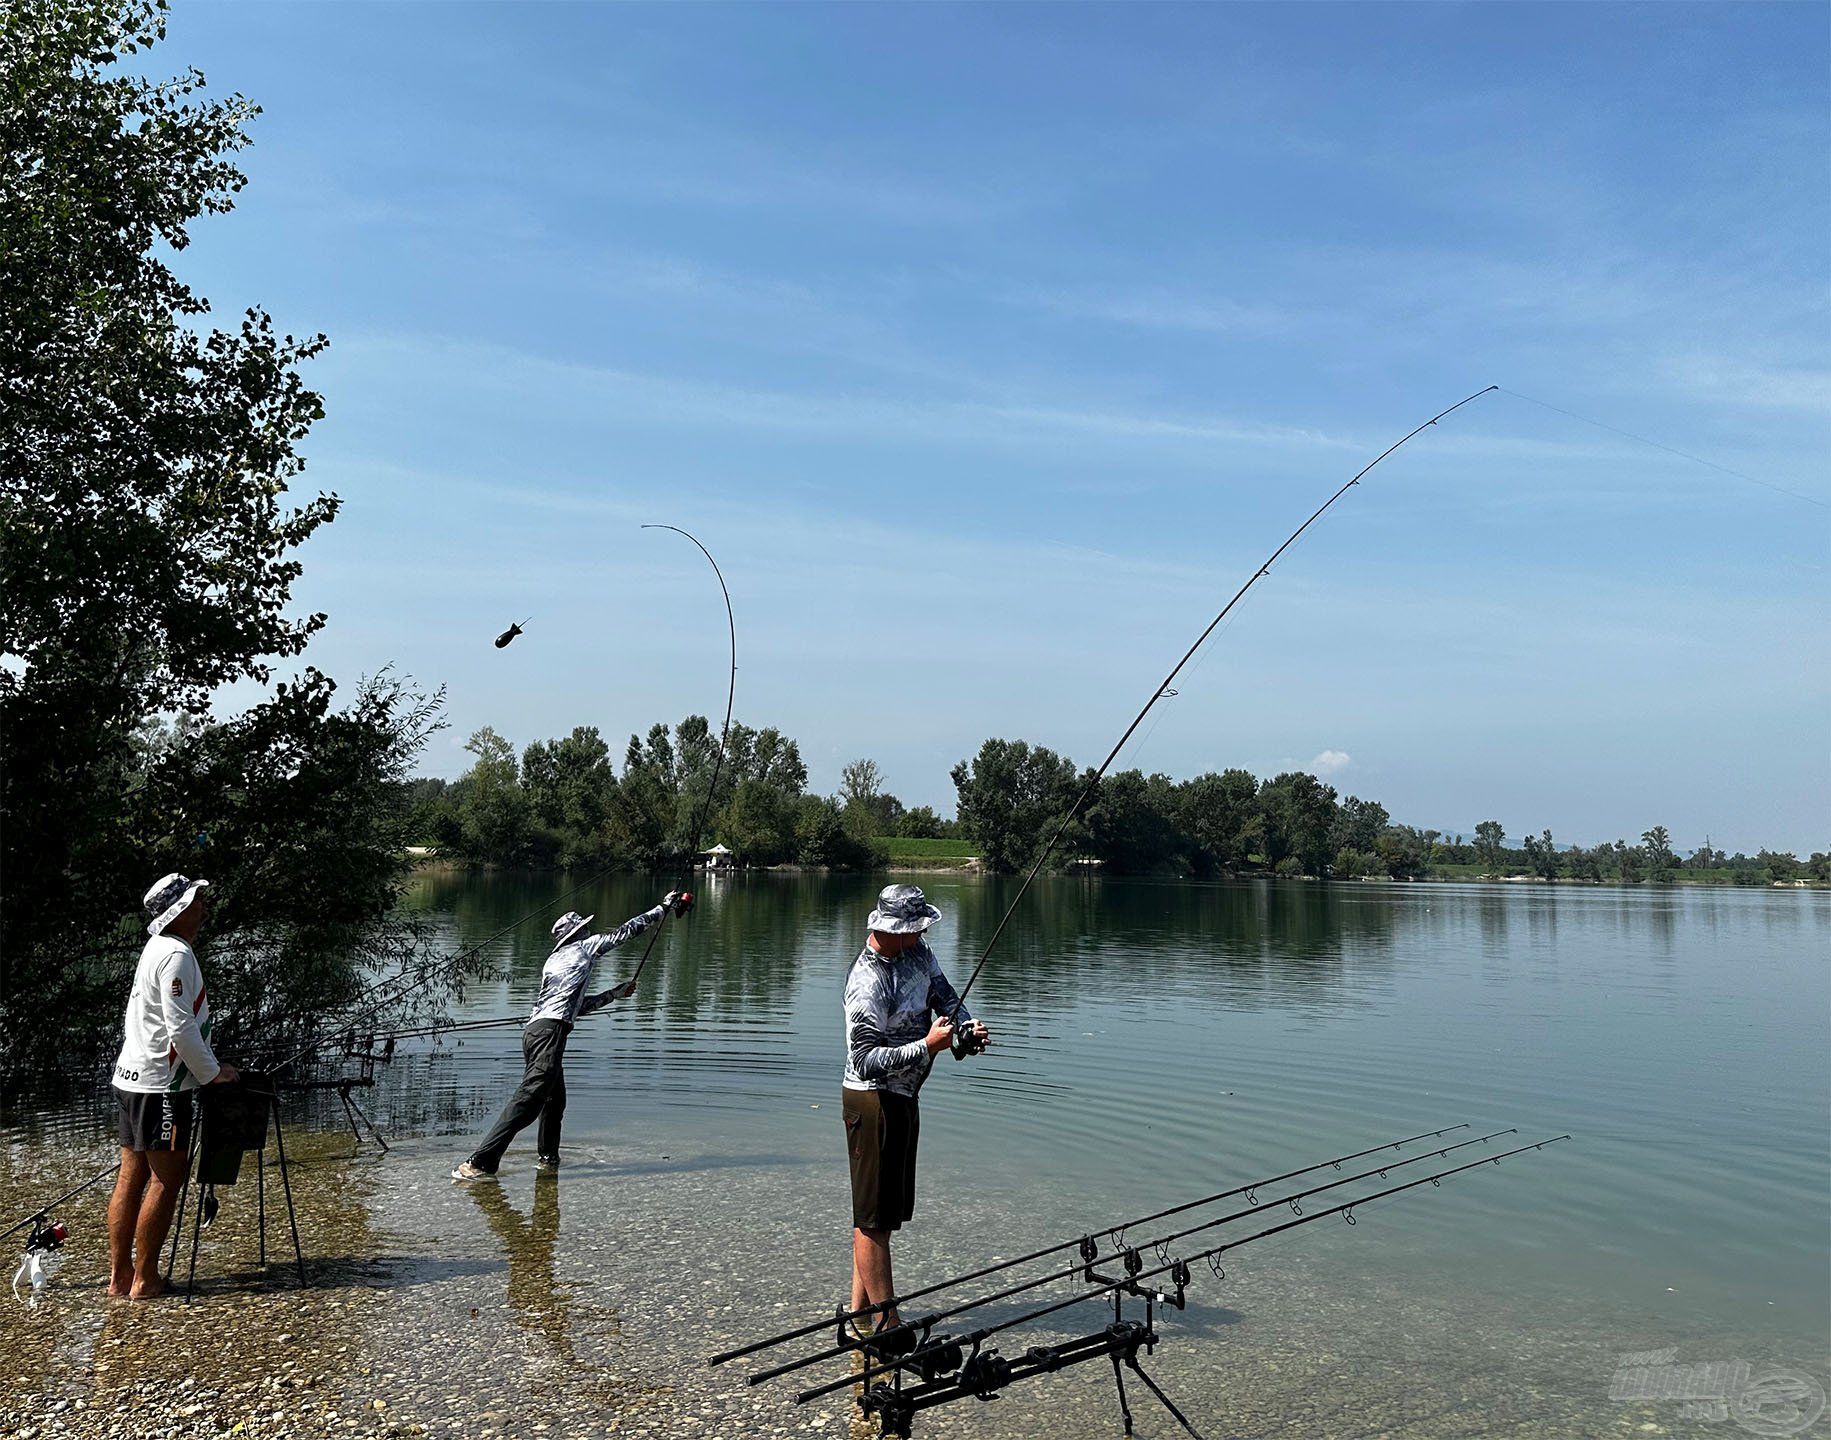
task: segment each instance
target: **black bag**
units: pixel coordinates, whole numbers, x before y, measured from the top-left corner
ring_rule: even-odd
[[[204,1086],[198,1092],[202,1115],[202,1131],[197,1181],[210,1185],[235,1185],[244,1152],[264,1148],[275,1093],[269,1076],[244,1070],[238,1081]]]

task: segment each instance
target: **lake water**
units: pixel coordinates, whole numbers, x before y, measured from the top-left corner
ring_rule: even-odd
[[[1445,1125],[1572,1140],[1364,1208],[1353,1228],[1328,1219],[1228,1255],[1224,1281],[1198,1266],[1188,1313],[1169,1315],[1154,1370],[1209,1435],[1826,1434],[1831,1418],[1801,1424],[1831,1366],[1831,893],[1444,885],[1194,884],[1055,878],[1031,892],[971,998],[996,1037],[990,1054],[958,1065],[944,1056],[923,1095],[921,1201],[895,1252],[904,1287],[1208,1192]],[[381,1225],[509,1271],[465,1290],[465,1302],[516,1306],[524,1338],[561,1371],[587,1363],[528,1291],[617,1296],[616,1365],[691,1375],[706,1433],[746,1434],[804,1423],[786,1387],[745,1388],[739,1373],[703,1370],[708,1353],[827,1310],[844,1291],[849,1224],[840,1114],[841,988],[880,877],[754,876],[707,880],[695,915],[665,931],[635,1000],[580,1024],[569,1046],[565,1210],[530,1261],[531,1221],[480,1211],[442,1178],[519,1076],[519,1032],[509,1028],[411,1044],[375,1098],[398,1132],[373,1199]],[[919,1434],[1106,1434],[1111,1390],[1088,1366],[992,1404],[924,1415]],[[563,878],[424,876],[411,899],[462,946],[561,896]],[[1786,1371],[1793,1400],[1723,1405],[1699,1395],[1610,1398],[1621,1357],[1670,1350],[1672,1365],[1746,1361],[1754,1378]],[[943,966],[962,979],[999,917],[1012,881],[918,876],[946,918],[930,934]],[[524,1012],[545,954],[548,914],[496,943],[505,979],[466,996],[468,1016]],[[653,902],[653,884],[618,876],[569,901],[607,926]],[[532,1132],[510,1150],[501,1193],[525,1207]],[[1142,1436],[1174,1429],[1135,1393]],[[601,985],[634,963],[635,948],[600,968]]]

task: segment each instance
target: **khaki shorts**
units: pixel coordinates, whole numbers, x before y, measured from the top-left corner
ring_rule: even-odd
[[[916,1099],[885,1091],[863,1091],[845,1088],[842,1092],[855,1228],[870,1230],[896,1230],[913,1215],[920,1111]]]

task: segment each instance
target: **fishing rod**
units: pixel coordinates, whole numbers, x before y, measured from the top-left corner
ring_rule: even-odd
[[[960,989],[949,1018],[957,1026],[967,997],[1020,903],[1068,828],[1095,791],[1116,757],[1158,701],[1166,696],[1182,669],[1260,579],[1313,524],[1378,464],[1416,436],[1469,403],[1500,388],[1491,384],[1433,416],[1384,450],[1328,498],[1283,541],[1233,595],[1151,693],[1150,697],[1080,792],[1034,860],[1018,890],[985,945],[965,985]]]
[[[1440,1149],[1429,1151],[1285,1196],[1261,1202],[1256,1199],[1246,1208],[1153,1239],[1140,1246],[1121,1245],[1120,1259],[1127,1265],[1128,1273],[1136,1273],[1131,1260],[1147,1248],[1162,1254],[1178,1240],[1219,1227],[1247,1216],[1288,1204],[1297,1215],[1302,1215],[1301,1200],[1376,1176],[1386,1178],[1388,1171],[1428,1159],[1442,1159],[1454,1152],[1516,1132],[1511,1127]],[[1065,1269],[1051,1272],[940,1310],[896,1327],[912,1339],[918,1331],[925,1335],[939,1322],[1086,1272],[1099,1258],[1097,1248],[1090,1240],[1083,1243],[1080,1262]],[[857,1340],[843,1333],[835,1346],[750,1375],[746,1381],[752,1386],[863,1347]],[[882,1336],[876,1337],[877,1346],[883,1346]]]
[[[645,524],[640,528],[668,530],[683,536],[698,548],[711,567],[719,585],[727,614],[730,657],[727,704],[711,781],[696,813],[691,839],[683,860],[682,882],[679,888],[691,906],[692,898],[685,888],[691,883],[700,838],[711,806],[715,799],[724,764],[735,699],[735,686],[737,670],[735,620],[730,594],[721,570],[711,553],[698,538],[683,528],[666,524]],[[661,924],[657,926],[628,983],[632,985],[639,979],[670,915],[664,912]]]
[[[1217,1278],[1225,1278],[1219,1259],[1226,1252],[1338,1214],[1353,1225],[1355,1210],[1382,1199],[1427,1185],[1438,1187],[1446,1179],[1569,1139],[1567,1134],[1534,1142],[1392,1186],[1322,1210],[1307,1213],[1236,1239],[1225,1241],[1188,1256],[1171,1259],[1154,1268],[1130,1270],[1123,1278],[1109,1278],[1082,1271],[1091,1281],[1090,1288],[1066,1298],[978,1328],[966,1335],[928,1340],[906,1354],[797,1393],[796,1403],[803,1404],[852,1385],[895,1373],[921,1373],[922,1365],[951,1360],[970,1344],[972,1351],[957,1368],[964,1374],[971,1367],[977,1380],[995,1379],[997,1367],[972,1363],[984,1353],[984,1342],[994,1336],[1099,1298],[1132,1294],[1179,1306],[1194,1263],[1206,1263]],[[1153,1291],[1145,1282],[1168,1276],[1177,1293],[1168,1295]],[[960,1391],[960,1399],[967,1394],[986,1395],[971,1389]]]
[[[40,1221],[48,1219],[52,1213],[64,1204],[116,1174],[119,1170],[121,1162],[117,1160],[105,1169],[34,1211],[19,1222],[0,1233],[0,1240],[4,1240]]]
[[[1388,1142],[1191,1200],[993,1264],[853,1310],[842,1310],[838,1318],[843,1323],[865,1318],[940,1291],[1071,1250],[1084,1249],[1094,1237],[1106,1237],[1118,1242],[1127,1230],[1242,1194],[1252,1195],[1257,1190],[1328,1167],[1334,1167],[1390,1149],[1395,1151],[1418,1140],[1436,1139],[1471,1127],[1464,1123]],[[711,1356],[707,1363],[715,1366],[822,1331],[835,1323],[831,1315],[817,1321]]]

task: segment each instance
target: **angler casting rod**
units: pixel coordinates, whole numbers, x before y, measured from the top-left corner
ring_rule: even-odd
[[[1464,1123],[1389,1142],[1219,1192],[1105,1227],[1078,1237],[845,1312],[838,1318],[842,1321],[862,1319],[924,1296],[1079,1247],[1086,1239],[1101,1236],[1117,1239],[1127,1230],[1241,1194],[1247,1194],[1317,1170],[1350,1162],[1389,1149],[1395,1150],[1419,1140],[1437,1138],[1471,1127]],[[835,1317],[829,1315],[818,1321],[712,1356],[707,1363],[714,1366],[826,1330],[834,1324]]]
[[[1518,1132],[1509,1128],[1436,1150],[1428,1151],[1282,1197],[1254,1203],[1245,1208],[1125,1249],[1134,1253],[1150,1248],[1161,1255],[1165,1248],[1176,1241],[1282,1205],[1289,1205],[1298,1216],[1304,1213],[1297,1202],[1314,1195],[1341,1188],[1377,1175],[1386,1179],[1389,1170],[1429,1159],[1443,1159],[1455,1151]],[[1094,1260],[1086,1257],[1079,1263],[1062,1270],[1045,1274],[903,1323],[907,1329],[927,1334],[936,1324],[959,1315],[1085,1273]],[[748,1376],[747,1383],[754,1385],[841,1355],[860,1347],[846,1342]]]
[[[550,901],[524,914],[456,955],[426,966],[409,980],[412,971],[376,982],[350,1003],[361,1002],[390,986],[405,986],[394,993],[366,1004],[355,1013],[360,1016],[394,1004],[526,923],[588,890],[619,867],[621,861],[607,866]],[[726,608],[730,643],[730,678],[725,716],[710,789],[697,810],[681,888],[690,882],[698,841],[722,774],[735,699],[736,655],[735,622],[729,591],[718,565],[707,548],[690,532],[670,524],[646,524],[640,528],[671,530],[688,538],[709,561],[719,584]],[[435,1025],[388,1032],[388,1038],[413,1038],[455,1030],[481,1029],[523,1023],[520,1016],[442,1026]],[[274,1068],[284,1068],[341,1035],[353,1033],[354,1025],[347,1021],[315,1039]],[[639,978],[670,915],[664,914],[661,924],[656,926],[630,980]]]
[[[1447,1178],[1571,1138],[1566,1134],[1529,1144],[1387,1188],[1335,1206],[1301,1216],[1116,1281],[1105,1281],[1061,1301],[982,1327],[966,1335],[933,1341],[887,1363],[867,1365],[863,1370],[796,1394],[796,1403],[806,1403],[829,1393],[914,1364],[951,1346],[970,1344],[976,1346],[991,1336],[1100,1297],[1141,1285],[1143,1281],[1185,1270],[1194,1261],[1213,1263],[1225,1252],[1331,1216],[1341,1215],[1353,1224],[1352,1211],[1372,1202],[1428,1184],[1438,1186]]]
[[[1080,812],[1119,753],[1196,652],[1280,557],[1326,512],[1378,464],[1418,434],[1473,401],[1500,388],[1492,384],[1432,417],[1383,451],[1327,499],[1283,541],[1233,595],[1156,688],[1069,808],[1035,859],[1018,890],[986,944],[965,985],[960,990],[950,1018],[957,1025],[966,998],[1021,901],[1075,816]]]

